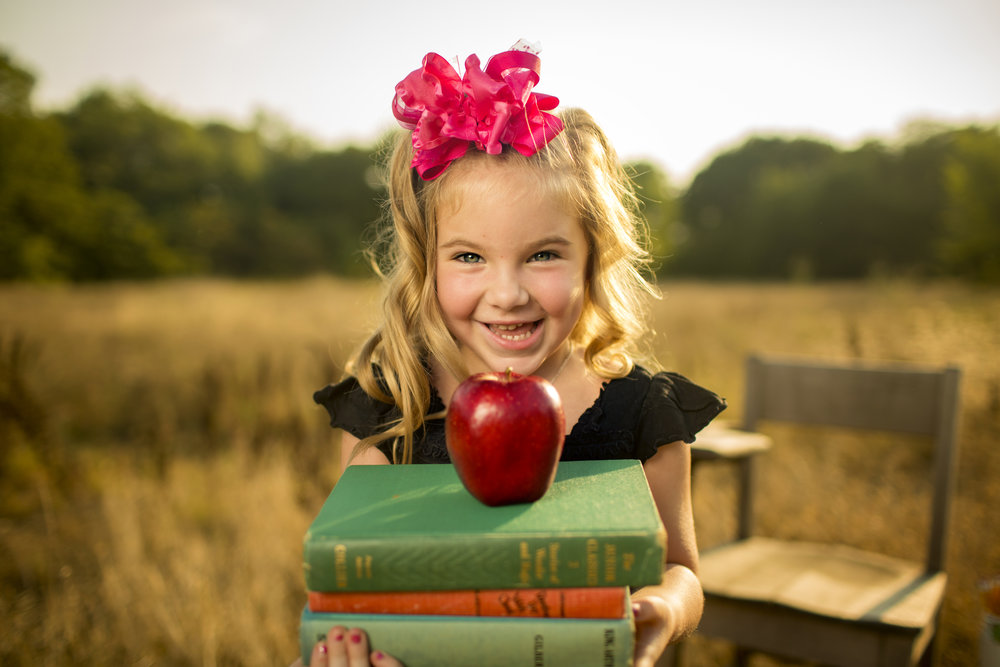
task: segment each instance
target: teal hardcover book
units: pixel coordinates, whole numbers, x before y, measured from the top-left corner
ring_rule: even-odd
[[[487,667],[549,666],[574,667],[614,667],[631,665],[634,648],[634,621],[631,616],[619,619],[548,619],[526,618],[346,614],[315,613],[305,609],[300,626],[300,644],[304,665],[309,664],[313,645],[334,626],[359,627],[367,632],[372,649],[390,654],[408,667],[440,667],[444,665]]]
[[[304,540],[304,573],[309,591],[380,591],[613,586],[640,586],[660,582],[664,562],[666,536],[640,463],[634,460],[560,462],[554,483],[545,495],[534,503],[489,507],[479,502],[463,487],[452,465],[349,466],[311,524]]]

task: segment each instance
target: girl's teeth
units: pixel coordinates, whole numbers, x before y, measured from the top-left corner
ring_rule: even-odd
[[[523,340],[529,337],[534,329],[534,326],[527,324],[495,324],[490,327],[496,335],[508,341],[514,342]],[[508,333],[516,331],[519,333]]]

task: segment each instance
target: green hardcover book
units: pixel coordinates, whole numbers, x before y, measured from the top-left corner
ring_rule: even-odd
[[[346,470],[311,525],[304,539],[304,566],[306,585],[310,591],[380,591],[607,586],[640,586],[660,582],[664,561],[666,536],[640,463],[634,460],[560,462],[554,483],[540,501],[491,508],[482,504],[464,489],[452,465],[352,466]]]
[[[634,646],[634,621],[631,615],[620,619],[554,619],[486,617],[349,614],[315,613],[305,609],[300,624],[300,645],[304,664],[309,665],[312,648],[335,625],[363,628],[368,635],[371,647],[393,656],[408,667],[439,667],[443,665],[474,665],[478,667],[614,667],[632,665]]]

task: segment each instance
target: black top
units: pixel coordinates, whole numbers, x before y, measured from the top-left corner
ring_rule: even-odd
[[[669,372],[650,373],[637,365],[628,376],[605,382],[597,399],[581,416],[566,438],[561,460],[637,459],[643,461],[651,457],[659,446],[680,440],[692,444],[695,434],[726,408],[726,401],[714,393],[693,383],[680,374]],[[399,418],[400,412],[395,406],[376,400],[364,392],[353,376],[337,384],[327,386],[314,394],[314,400],[329,411],[332,427],[343,429],[360,439],[379,433],[387,423]],[[413,463],[449,463],[443,418],[427,421],[423,430],[414,435]],[[428,414],[445,410],[444,403],[433,388]],[[392,440],[379,443],[378,448],[392,461]]]

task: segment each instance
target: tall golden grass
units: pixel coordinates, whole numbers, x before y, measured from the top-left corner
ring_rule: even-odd
[[[339,474],[336,438],[310,393],[340,375],[345,360],[371,323],[378,297],[373,284],[320,278],[285,283],[181,282],[74,287],[0,286],[0,663],[7,665],[282,665],[295,658],[297,615],[304,600],[300,563],[302,533]],[[937,652],[939,665],[973,665],[981,613],[975,582],[1000,572],[1000,483],[1000,292],[953,285],[905,283],[824,285],[667,284],[653,308],[654,349],[662,363],[728,396],[732,419],[740,415],[743,358],[752,351],[840,358],[887,359],[959,364],[964,369],[960,464],[949,551],[950,578]],[[759,526],[767,532],[844,539],[907,555],[921,544],[924,482],[910,458],[891,461],[898,474],[886,479],[871,473],[873,452],[856,448],[796,450],[779,445],[762,461]],[[702,544],[722,541],[732,528],[732,479],[723,467],[698,472],[695,482],[696,519]],[[692,643],[689,665],[722,664],[729,647],[702,640]],[[881,502],[902,512],[902,520],[850,509],[849,502]]]

